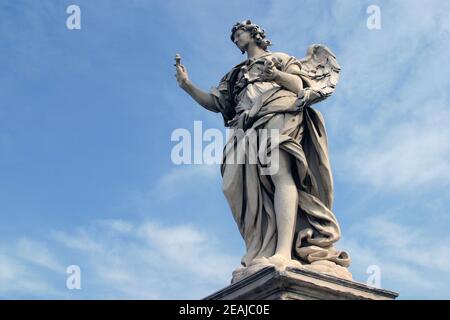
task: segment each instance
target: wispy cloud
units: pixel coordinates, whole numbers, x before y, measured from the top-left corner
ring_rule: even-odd
[[[88,262],[88,268],[92,268],[98,281],[97,288],[89,295],[95,298],[95,293],[102,288],[114,287],[113,296],[125,298],[178,298],[195,297],[199,298],[214,289],[218,289],[228,283],[232,269],[239,263],[239,258],[222,252],[223,248],[210,234],[200,231],[196,227],[188,225],[165,226],[155,222],[146,221],[138,225],[122,221],[110,221],[109,225],[100,225],[96,224],[90,227],[91,231],[85,228],[80,238],[80,233],[70,236],[65,233],[70,238],[77,238],[81,241],[85,240],[88,234],[101,250],[91,251],[89,247],[78,247],[86,254],[85,258]],[[179,291],[182,287],[192,288],[191,292]],[[128,227],[123,229],[124,222]]]
[[[443,234],[428,234],[428,227],[419,228],[413,225],[405,224],[400,224],[394,216],[378,215],[363,220],[351,227],[340,245],[345,247],[350,253],[353,258],[352,270],[358,279],[367,279],[366,270],[371,265],[377,265],[381,268],[382,284],[390,283],[388,289],[399,291],[404,298],[418,297],[441,298],[450,297],[450,290],[446,284],[450,278],[450,251],[448,245],[450,238]]]
[[[51,233],[51,237],[55,240],[63,244],[68,248],[82,251],[91,252],[98,252],[102,250],[101,244],[97,243],[88,232],[84,228],[80,228],[73,234],[69,234],[63,231],[55,231]]]
[[[220,169],[218,165],[209,165],[203,164],[201,165],[187,165],[173,166],[167,173],[162,173],[156,181],[152,182],[148,188],[143,190],[133,190],[128,193],[127,205],[132,205],[138,209],[143,215],[148,216],[149,212],[158,211],[155,207],[155,203],[167,203],[171,201],[186,201],[185,198],[195,190],[208,190],[211,185],[220,185]]]
[[[205,181],[216,180],[217,176],[220,175],[220,170],[217,165],[209,165],[203,164],[201,165],[188,165],[176,167],[162,176],[156,185],[153,191],[168,198],[185,191],[182,187],[189,185],[196,181]]]
[[[16,252],[19,257],[28,261],[47,268],[53,271],[58,272],[64,272],[65,268],[63,265],[50,251],[46,245],[37,241],[31,239],[24,237],[19,239]]]
[[[0,294],[7,296],[18,295],[31,298],[35,293],[43,297],[65,298],[80,297],[91,299],[108,299],[112,298],[133,299],[168,299],[201,298],[229,284],[232,270],[239,264],[239,258],[227,252],[217,239],[209,233],[200,230],[192,225],[181,225],[167,226],[154,221],[135,222],[111,219],[99,221],[73,230],[51,232],[50,240],[44,241],[28,238],[19,239],[18,251],[8,249],[9,255],[1,254],[0,275]],[[58,260],[59,255],[66,256],[71,255],[71,262],[80,266],[82,278],[82,291],[76,295],[64,288],[65,268]],[[58,284],[51,280],[51,276],[41,281],[36,265],[43,267],[58,275]]]
[[[50,256],[45,248],[41,244],[37,245],[41,253],[31,252],[27,252],[31,247],[36,248],[35,244],[32,244],[31,240],[21,240],[19,252],[16,252],[17,247],[11,248],[0,247],[0,298],[5,299],[10,299],[27,297],[37,299],[48,298],[63,297],[62,291],[51,280],[50,274],[63,275],[63,270],[60,269],[60,265],[53,258],[49,258]]]
[[[332,102],[331,110],[327,119],[334,136],[340,138],[334,155],[340,170],[342,179],[364,183],[383,191],[410,191],[411,189],[441,187],[448,185],[450,174],[450,148],[448,144],[450,113],[448,109],[450,86],[445,74],[450,73],[450,68],[443,53],[450,51],[449,17],[437,2],[433,5],[408,1],[399,1],[395,3],[381,4],[383,27],[378,31],[370,31],[362,24],[358,25],[348,34],[344,34],[338,29],[336,36],[336,42],[345,43],[339,54],[343,69],[343,74],[336,100]]]

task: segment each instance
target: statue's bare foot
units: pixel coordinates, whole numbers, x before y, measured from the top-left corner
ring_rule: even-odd
[[[320,260],[304,266],[308,270],[309,270],[321,273],[323,273],[336,277],[352,281],[352,275],[347,268],[336,264],[335,262],[324,260]]]
[[[252,266],[260,264],[268,264],[270,263],[268,258],[264,257],[261,257],[253,259],[249,266]]]
[[[276,254],[269,258],[268,261],[272,264],[279,267],[288,267],[286,266],[293,267],[300,267],[302,266],[300,262],[296,260],[294,260],[289,257],[283,255],[279,253],[276,253]]]

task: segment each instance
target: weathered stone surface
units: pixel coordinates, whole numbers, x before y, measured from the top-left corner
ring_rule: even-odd
[[[206,297],[205,300],[317,300],[392,300],[397,298],[399,294],[387,290],[374,288],[358,282],[343,279],[320,273],[315,272],[301,268],[293,268],[289,267],[283,270],[272,266],[263,269],[221,290]]]

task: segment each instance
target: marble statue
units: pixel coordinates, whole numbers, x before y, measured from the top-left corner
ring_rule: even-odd
[[[271,150],[278,150],[278,170],[270,175],[262,175],[259,163],[222,163],[223,191],[246,246],[246,253],[237,269],[233,273],[233,283],[266,266],[304,268],[346,279],[352,279],[348,269],[350,258],[346,252],[337,250],[334,245],[340,239],[340,227],[332,211],[333,199],[333,182],[328,153],[328,143],[322,114],[311,106],[329,97],[334,91],[339,78],[340,69],[335,56],[325,45],[310,45],[305,58],[299,59],[285,53],[269,51],[270,42],[262,28],[249,20],[234,24],[231,31],[231,39],[247,59],[236,65],[208,92],[201,90],[189,78],[186,67],[182,65],[180,55],[175,56],[176,78],[180,87],[205,109],[222,115],[226,127],[246,132],[250,129],[276,129],[279,133],[279,141],[270,145]],[[230,136],[224,151],[224,159],[229,156],[228,145],[244,143],[243,134]]]

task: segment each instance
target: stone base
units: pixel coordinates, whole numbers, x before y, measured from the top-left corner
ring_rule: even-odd
[[[392,300],[398,297],[398,294],[394,292],[375,288],[353,281],[347,280],[301,268],[295,268],[289,267],[282,269],[272,266],[268,266],[229,286],[203,299],[206,300],[312,300]]]
[[[233,275],[231,282],[232,284],[238,282],[243,279],[246,278],[262,269],[269,267],[274,267],[278,270],[284,270],[287,268],[296,269],[307,270],[311,271],[315,273],[319,273],[328,275],[342,279],[353,281],[352,276],[348,269],[344,267],[338,265],[333,262],[323,260],[314,262],[310,264],[302,264],[296,260],[292,260],[270,261],[269,259],[263,258],[265,260],[259,261],[257,263],[248,267],[241,266],[234,270]]]

